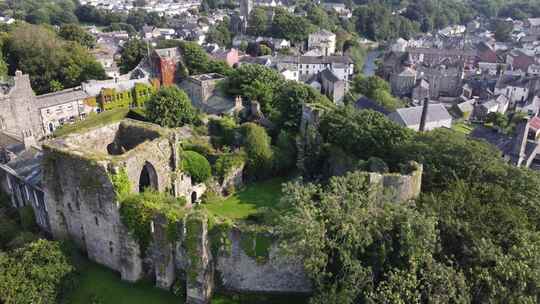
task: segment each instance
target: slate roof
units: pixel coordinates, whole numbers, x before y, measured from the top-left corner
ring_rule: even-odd
[[[83,91],[81,87],[75,87],[77,88],[68,89],[60,91],[42,95],[36,97],[36,101],[39,108],[46,107],[63,104],[70,102],[76,101],[83,100],[90,97],[87,93]]]
[[[275,61],[280,62],[288,63],[305,64],[334,64],[338,63],[345,64],[351,64],[354,62],[347,56],[279,56],[275,58]]]
[[[423,107],[424,106],[415,106],[417,107],[402,108],[398,109],[390,115],[391,117],[399,120],[407,126],[419,125],[420,123]],[[428,114],[425,122],[431,122],[447,120],[451,120],[452,118],[450,114],[442,104],[430,104],[428,108]]]
[[[382,113],[383,114],[387,116],[390,112],[378,104],[374,101],[364,96],[362,96],[355,102],[354,106],[359,110],[371,110]]]
[[[331,82],[335,83],[341,81],[341,79],[335,75],[335,73],[331,71],[331,70],[327,68],[321,72],[322,79],[323,78]]]
[[[17,155],[17,157],[5,165],[15,172],[18,177],[22,179],[27,183],[36,187],[41,188],[41,161],[43,156],[42,152],[34,148],[30,148]]]

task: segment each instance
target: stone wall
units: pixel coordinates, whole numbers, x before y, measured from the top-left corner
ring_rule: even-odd
[[[423,166],[415,162],[412,162],[408,164],[407,172],[397,173],[388,173],[382,174],[370,172],[368,173],[370,182],[374,187],[380,199],[384,199],[399,203],[415,199],[420,195],[423,170]]]
[[[220,284],[224,289],[245,292],[280,293],[307,293],[311,292],[311,284],[309,280],[306,276],[301,261],[295,260],[293,258],[280,256],[276,244],[274,244],[270,247],[268,257],[264,259],[257,259],[246,254],[241,245],[242,231],[235,229],[228,234],[231,242],[231,250],[229,254],[223,254],[217,257],[216,268],[220,275],[221,280]]]

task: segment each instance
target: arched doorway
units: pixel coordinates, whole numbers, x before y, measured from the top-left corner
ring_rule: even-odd
[[[192,204],[196,204],[197,202],[197,194],[194,190],[191,195],[191,202]]]
[[[148,162],[146,162],[141,172],[141,174],[139,180],[139,192],[143,192],[148,189],[153,190],[158,190],[158,183],[156,170],[152,164]]]

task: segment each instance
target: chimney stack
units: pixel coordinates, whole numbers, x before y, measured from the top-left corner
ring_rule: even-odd
[[[425,131],[426,123],[428,112],[429,99],[428,98],[424,98],[424,101],[421,116],[419,130],[421,132]]]

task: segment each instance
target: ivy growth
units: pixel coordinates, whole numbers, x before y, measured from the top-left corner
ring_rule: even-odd
[[[111,174],[110,176],[116,195],[121,199],[125,197],[130,194],[131,190],[131,186],[127,172],[125,168],[121,168],[116,174]]]
[[[184,198],[175,198],[167,194],[149,191],[142,193],[129,195],[124,198],[121,203],[120,213],[122,222],[124,223],[132,235],[136,238],[140,245],[143,253],[151,241],[151,222],[157,214],[163,214],[166,218],[168,223],[167,230],[167,235],[170,241],[176,239],[177,224],[183,217],[185,213],[184,207],[186,203]]]
[[[246,161],[246,155],[243,151],[235,153],[223,154],[216,160],[214,167],[214,175],[222,182],[225,177],[234,169],[244,165]]]
[[[233,226],[232,222],[229,220],[221,220],[217,223],[215,219],[210,218],[209,223],[209,235],[210,245],[212,256],[217,257],[221,255],[230,255],[232,247],[231,241],[229,237],[229,234]]]
[[[243,232],[241,237],[240,244],[246,255],[250,256],[260,263],[264,263],[268,259],[271,246],[272,246],[272,240],[271,236],[267,233],[255,231],[249,231],[247,232]]]
[[[197,210],[192,212],[186,217],[186,221],[185,225],[186,229],[185,244],[186,253],[189,259],[189,266],[186,272],[187,276],[191,281],[195,281],[202,268],[202,262],[201,255],[199,251],[199,245],[204,227],[207,223],[206,222],[207,217],[205,212],[201,210]]]

